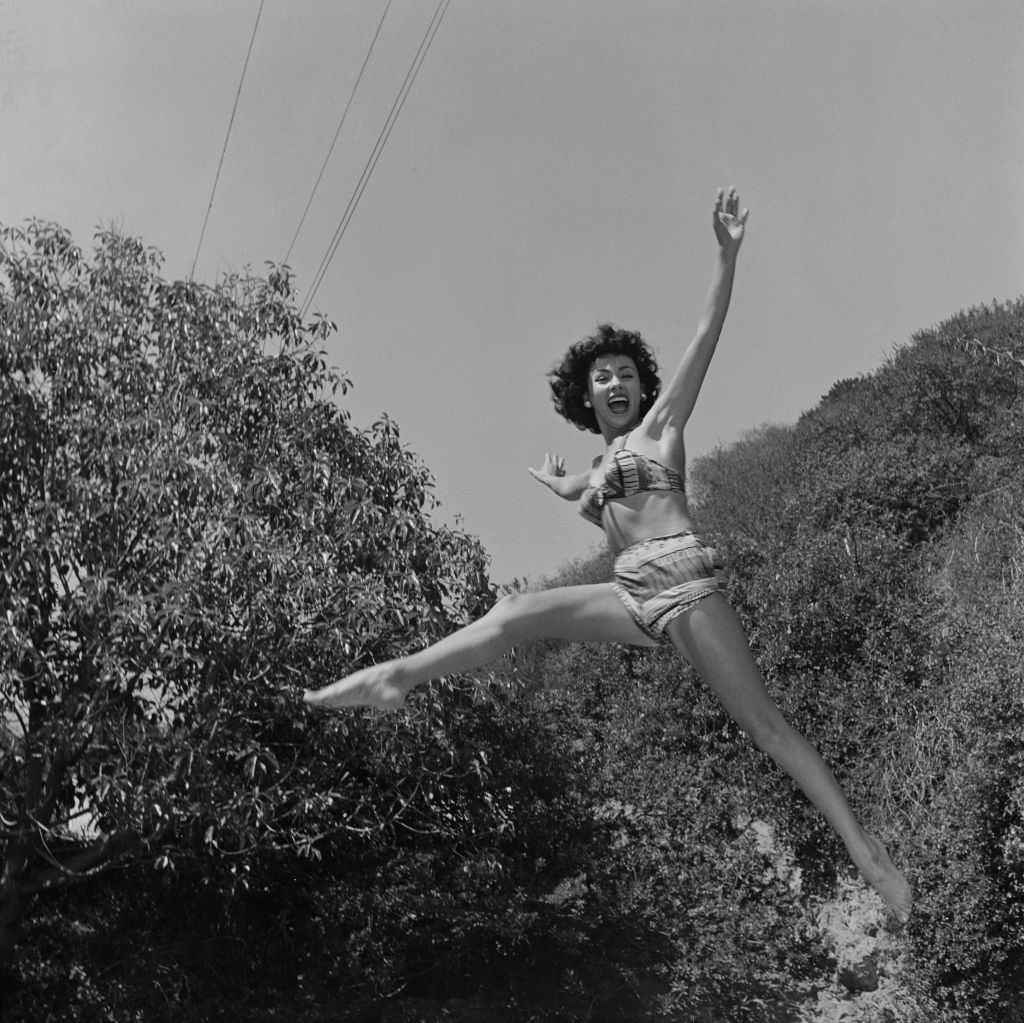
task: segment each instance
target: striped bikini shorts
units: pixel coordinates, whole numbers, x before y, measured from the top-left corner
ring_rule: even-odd
[[[617,555],[614,564],[614,589],[641,630],[649,637],[660,643],[670,642],[664,630],[676,616],[689,609],[699,600],[724,588],[723,566],[716,550],[707,546],[690,531],[665,536],[650,538],[626,548]]]

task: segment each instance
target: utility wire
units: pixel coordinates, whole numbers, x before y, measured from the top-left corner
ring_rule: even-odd
[[[351,105],[372,53],[386,16],[393,0],[388,0],[365,58],[346,104],[330,147],[321,167],[315,183],[287,252],[282,262],[287,263],[305,220],[326,168],[341,132]]]
[[[301,311],[301,316],[306,314],[333,258],[384,147],[413,82],[440,23],[439,12],[443,18],[442,6],[447,7],[448,0],[439,0],[438,4],[384,123],[339,223],[315,274],[313,287]]]
[[[247,68],[251,54],[264,4],[264,0],[260,0],[260,4],[242,71],[231,114],[212,190],[201,233],[190,272],[190,279],[192,279],[207,226],[229,139]]]
[[[314,277],[314,284],[299,314],[305,316],[333,258],[386,143],[441,23],[451,0],[440,0],[389,113],[384,125],[331,241]]]

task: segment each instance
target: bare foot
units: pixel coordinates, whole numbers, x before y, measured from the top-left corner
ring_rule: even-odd
[[[347,707],[372,707],[389,711],[400,709],[404,704],[406,692],[385,665],[376,665],[363,669],[318,690],[306,690],[303,699],[306,704],[322,709],[331,710]]]
[[[867,844],[863,855],[853,857],[855,863],[867,882],[881,897],[886,904],[894,911],[901,923],[906,923],[910,917],[913,901],[911,888],[905,877],[892,862],[885,849],[879,841],[871,835],[866,835]]]

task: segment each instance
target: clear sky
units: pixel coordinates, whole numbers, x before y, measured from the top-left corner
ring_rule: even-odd
[[[601,451],[600,437],[578,432],[552,413],[544,373],[567,346],[606,320],[643,332],[669,372],[699,319],[715,249],[709,214],[717,186],[737,185],[751,214],[729,320],[686,438],[691,459],[763,422],[791,422],[841,378],[872,371],[899,342],[967,306],[1019,297],[1024,289],[1024,9],[1018,0],[742,0],[453,0],[314,303],[340,326],[328,358],[356,384],[345,401],[358,427],[387,412],[436,477],[443,518],[458,515],[491,553],[493,580],[541,576],[600,542],[601,533],[527,475],[547,451],[562,453],[575,470]],[[61,222],[86,246],[96,225],[114,224],[164,251],[168,276],[186,276],[193,262],[259,0],[0,0],[0,222],[18,223],[33,215]],[[285,256],[387,0],[265,0],[196,274],[199,279]],[[394,0],[290,262],[306,295],[437,4],[435,0]]]

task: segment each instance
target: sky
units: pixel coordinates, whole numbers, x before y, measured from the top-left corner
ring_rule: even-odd
[[[435,476],[439,521],[457,521],[490,552],[492,581],[540,580],[601,544],[601,533],[527,474],[550,450],[577,472],[602,450],[600,436],[580,432],[553,414],[545,374],[567,347],[606,320],[643,333],[669,375],[700,319],[715,252],[710,213],[717,187],[735,186],[751,211],[727,324],[685,438],[690,461],[764,423],[793,423],[840,379],[872,372],[899,345],[964,308],[1021,297],[1024,284],[1024,4],[995,0],[452,0],[319,288],[312,307],[339,324],[326,354],[355,385],[342,401],[359,428],[387,414]],[[40,0],[0,0],[0,223],[17,224],[33,216],[62,223],[85,248],[96,227],[114,225],[164,252],[166,276],[214,281],[218,274],[284,260],[350,95],[351,108],[288,261],[304,302],[437,6],[435,0],[392,0],[355,95],[352,91],[387,0],[263,0]]]

